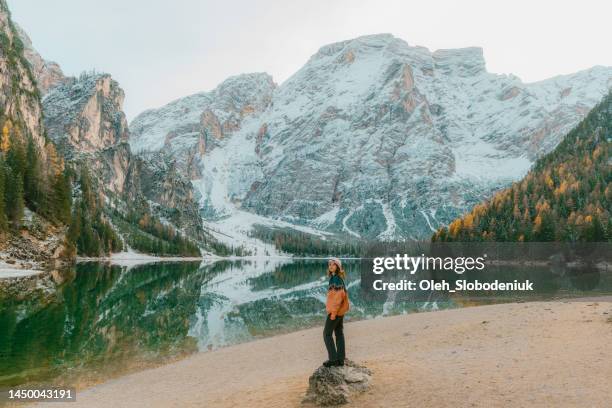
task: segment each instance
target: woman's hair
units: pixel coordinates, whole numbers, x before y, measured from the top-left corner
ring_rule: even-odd
[[[336,263],[335,262],[333,263],[336,267],[336,276],[337,274],[340,278],[345,279],[346,275],[345,271],[342,266],[340,266]],[[332,274],[332,273],[329,266],[328,265],[327,276],[331,276]]]

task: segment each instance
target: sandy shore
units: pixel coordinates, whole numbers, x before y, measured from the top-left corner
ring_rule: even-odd
[[[560,407],[609,406],[612,396],[610,385],[612,377],[612,297],[584,301],[523,303],[487,306],[401,316],[350,323],[345,328],[349,358],[364,363],[374,371],[373,388],[353,401],[352,407],[532,407]],[[68,408],[85,407],[299,407],[310,374],[325,358],[320,328],[316,328],[195,355],[181,361],[116,379],[78,393],[77,402],[65,404]]]

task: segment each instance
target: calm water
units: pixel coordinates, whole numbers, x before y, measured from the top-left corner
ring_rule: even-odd
[[[83,385],[201,351],[321,324],[324,318],[326,287],[325,260],[258,260],[205,264],[186,262],[149,264],[131,267],[94,263],[80,263],[75,268],[30,283],[28,287],[11,287],[0,289],[0,387],[35,382],[52,382],[58,384]],[[352,306],[348,320],[504,301],[517,300],[512,294],[495,298],[434,294],[412,298],[407,294],[374,298],[360,288],[359,261],[347,262],[347,280]],[[569,274],[560,274],[546,268],[523,270],[514,268],[508,272],[514,277],[537,277],[539,291],[532,298],[588,295],[612,293],[612,279],[605,275],[579,277]]]

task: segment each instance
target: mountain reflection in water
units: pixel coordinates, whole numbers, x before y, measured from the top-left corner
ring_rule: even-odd
[[[324,319],[327,280],[325,276],[326,260],[297,260],[268,258],[255,260],[204,262],[161,262],[129,267],[94,262],[80,263],[71,269],[9,285],[0,286],[0,387],[4,386],[51,381],[55,384],[85,385],[145,367],[159,364],[193,353],[322,324]],[[439,294],[416,298],[402,292],[375,296],[360,287],[360,261],[346,261],[347,282],[351,303],[350,320],[491,302],[489,298],[480,302],[459,295],[451,297]],[[566,281],[544,269],[539,275],[546,287],[559,291]],[[606,281],[606,287],[612,287],[612,283]]]

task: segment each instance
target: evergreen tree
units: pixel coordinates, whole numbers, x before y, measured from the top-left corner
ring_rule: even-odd
[[[52,185],[53,207],[53,219],[64,224],[69,224],[71,217],[72,193],[72,188],[69,174],[67,169],[63,169],[65,170],[55,177]]]
[[[80,187],[80,198],[76,200],[68,233],[68,241],[75,247],[78,254],[88,256],[100,256],[121,250],[123,246],[121,241],[101,210],[102,206],[92,184],[87,167],[83,164],[80,171],[79,183]],[[56,201],[62,203],[57,197],[65,197],[64,203],[65,209],[69,209],[70,197],[70,187],[68,174],[64,171],[58,179],[61,184],[54,188]],[[62,206],[56,207],[61,210]]]
[[[598,216],[594,216],[586,220],[588,224],[586,225],[584,233],[584,241],[599,242],[606,241],[606,233],[605,229]]]
[[[6,231],[8,226],[7,219],[5,201],[5,165],[3,159],[0,154],[0,234],[5,231]]]
[[[612,93],[609,93],[589,114],[579,125],[574,128],[552,152],[537,160],[532,169],[524,179],[497,193],[488,201],[473,207],[472,211],[437,231],[431,239],[435,241],[552,241],[556,240],[571,241],[601,241],[612,240],[612,170],[610,154],[612,150]]]
[[[5,189],[5,205],[7,218],[11,227],[14,229],[20,228],[25,206],[24,202],[23,179],[20,173],[15,173],[13,169],[9,166],[6,166]]]
[[[23,176],[25,172],[26,166],[26,153],[23,145],[20,140],[16,140],[11,144],[6,156],[6,163],[12,170],[15,175],[19,175],[22,179],[22,188],[23,186]]]
[[[41,209],[41,176],[39,154],[33,142],[32,138],[28,138],[26,153],[26,162],[27,164],[24,169],[24,182],[25,202],[30,209],[34,211]]]

